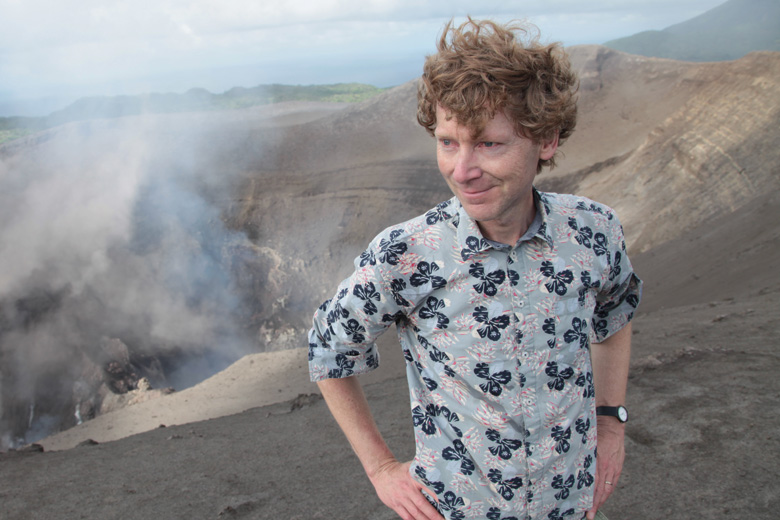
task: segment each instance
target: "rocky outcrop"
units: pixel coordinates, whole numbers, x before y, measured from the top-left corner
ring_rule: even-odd
[[[172,393],[174,390],[170,388],[156,389],[152,388],[148,378],[142,377],[136,383],[135,388],[123,393],[118,393],[110,392],[104,395],[103,399],[100,405],[99,414],[103,414],[117,410],[125,407],[155,399]]]
[[[152,357],[141,359],[118,338],[101,338],[94,349],[84,346],[72,355],[76,357],[59,366],[49,366],[45,373],[41,367],[31,367],[31,373],[8,373],[7,377],[0,376],[0,394],[2,437],[3,449],[24,444],[52,430],[70,427],[105,413],[172,393],[172,388],[153,389],[149,379],[164,380],[159,360]],[[31,384],[27,377],[51,378],[38,384]]]

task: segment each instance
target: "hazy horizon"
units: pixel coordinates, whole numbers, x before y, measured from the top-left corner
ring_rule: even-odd
[[[521,10],[497,1],[482,2],[477,12],[469,1],[421,6],[408,0],[389,0],[367,3],[344,0],[327,4],[306,1],[288,5],[260,5],[235,1],[222,2],[165,0],[152,6],[88,0],[75,7],[46,0],[19,2],[0,0],[0,116],[41,116],[62,108],[81,97],[103,95],[133,95],[152,92],[181,92],[200,87],[217,94],[233,88],[275,83],[303,85],[360,82],[384,88],[401,84],[418,76],[425,55],[434,51],[436,39],[448,19],[463,20],[466,15],[503,21],[524,17],[539,28],[544,41],[561,41],[564,45],[597,44],[646,30],[659,30],[684,21],[722,4],[725,0],[599,0],[585,4],[572,0],[526,0]]]

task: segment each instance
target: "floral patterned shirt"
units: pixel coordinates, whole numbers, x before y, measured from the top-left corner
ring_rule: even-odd
[[[314,381],[360,374],[378,367],[379,358],[374,341],[390,325],[395,323],[406,360],[417,451],[410,472],[438,495],[438,510],[448,519],[508,520],[581,518],[592,504],[595,467],[596,430],[594,392],[589,347],[591,341],[602,341],[627,324],[640,300],[641,285],[627,257],[622,228],[611,209],[583,197],[533,192],[542,223],[534,235],[520,240],[515,246],[498,247],[486,240],[455,197],[423,215],[383,231],[355,261],[355,272],[339,286],[337,295],[317,309],[309,336],[310,377]]]

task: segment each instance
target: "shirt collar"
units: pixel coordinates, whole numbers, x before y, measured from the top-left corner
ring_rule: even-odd
[[[533,193],[538,215],[541,215],[542,221],[540,228],[536,232],[535,236],[545,240],[550,249],[554,249],[554,241],[548,230],[550,226],[549,215],[551,209],[545,193],[538,191],[534,186]]]
[[[503,245],[486,239],[482,234],[476,222],[467,213],[460,202],[455,198],[458,209],[457,240],[461,251],[461,257],[465,261],[477,254],[492,248],[503,249]],[[527,233],[515,244],[515,248],[522,242],[538,237],[545,241],[553,249],[553,240],[547,231],[548,227],[548,214],[549,208],[545,196],[535,188],[533,188],[533,196],[537,211],[536,216],[528,231],[532,231],[536,228],[532,236]]]

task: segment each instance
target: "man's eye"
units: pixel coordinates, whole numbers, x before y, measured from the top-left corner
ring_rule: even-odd
[[[452,145],[452,141],[448,139],[441,139],[441,143],[442,145],[447,147]]]
[[[487,148],[489,148],[494,147],[497,143],[489,141],[485,141],[487,142],[483,142],[482,145]]]

